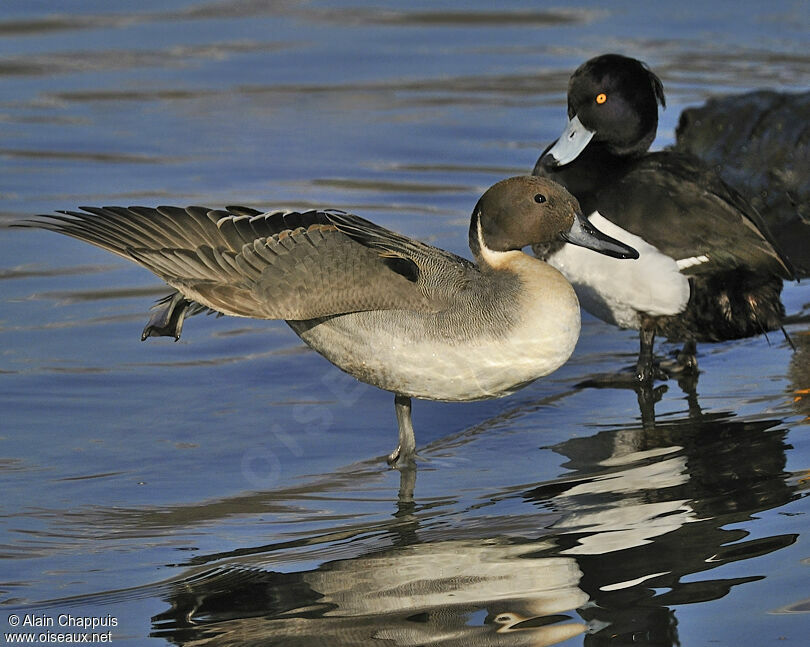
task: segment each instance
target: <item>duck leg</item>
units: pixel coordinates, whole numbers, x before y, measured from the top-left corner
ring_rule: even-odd
[[[689,340],[684,343],[682,350],[677,354],[677,362],[682,371],[690,373],[697,373],[698,369],[697,357],[696,356],[697,349],[695,340]]]
[[[677,378],[678,382],[684,393],[688,395],[696,389],[699,374],[697,358],[696,356],[697,348],[696,342],[693,338],[685,342],[682,349],[676,353],[674,361],[669,360],[661,363],[660,370],[668,376]]]
[[[411,411],[411,398],[400,394],[395,394],[395,408],[399,431],[399,443],[395,450],[387,457],[387,462],[393,467],[398,467],[404,465],[413,463],[415,454],[415,437],[412,424]]]
[[[653,350],[655,331],[651,328],[642,327],[640,330],[640,349],[636,369],[635,377],[638,382],[644,384],[648,384],[652,382],[656,373],[654,365]]]

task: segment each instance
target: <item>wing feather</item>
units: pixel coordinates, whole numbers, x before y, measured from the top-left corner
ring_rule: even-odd
[[[186,300],[216,311],[239,316],[302,320],[366,310],[395,309],[438,311],[447,308],[453,291],[462,284],[470,263],[451,254],[393,232],[351,214],[335,210],[260,213],[248,208],[230,207],[226,210],[213,210],[198,206],[183,208],[164,206],[156,208],[136,207],[81,207],[81,211],[68,211],[41,217],[23,224],[53,230],[100,247],[143,265],[180,292]],[[445,285],[442,278],[445,273],[453,278]]]

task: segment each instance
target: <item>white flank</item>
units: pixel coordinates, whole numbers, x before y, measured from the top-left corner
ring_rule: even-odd
[[[590,222],[604,233],[629,245],[639,251],[639,258],[635,260],[612,258],[585,248],[566,243],[561,250],[549,258],[548,262],[562,272],[574,287],[584,308],[593,315],[622,327],[635,328],[639,327],[639,312],[654,316],[678,314],[686,307],[690,294],[688,278],[682,274],[676,260],[664,254],[641,238],[614,224],[595,211],[589,217]]]

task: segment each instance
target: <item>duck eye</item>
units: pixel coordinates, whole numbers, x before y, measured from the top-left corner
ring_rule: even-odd
[[[534,196],[534,201],[539,204],[546,202],[546,197],[542,194],[539,193]]]
[[[607,99],[607,95],[604,93],[599,93],[596,97],[596,102],[601,105],[605,103]]]

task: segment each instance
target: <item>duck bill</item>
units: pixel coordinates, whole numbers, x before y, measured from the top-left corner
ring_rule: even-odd
[[[560,235],[563,240],[574,245],[584,247],[608,256],[620,259],[636,259],[640,256],[635,249],[618,240],[607,235],[597,229],[585,218],[578,213],[575,218],[574,223],[569,231]]]
[[[545,153],[542,157],[542,163],[548,168],[552,168],[565,165],[575,160],[593,138],[595,131],[588,130],[575,115],[568,123],[563,133],[558,139]]]

